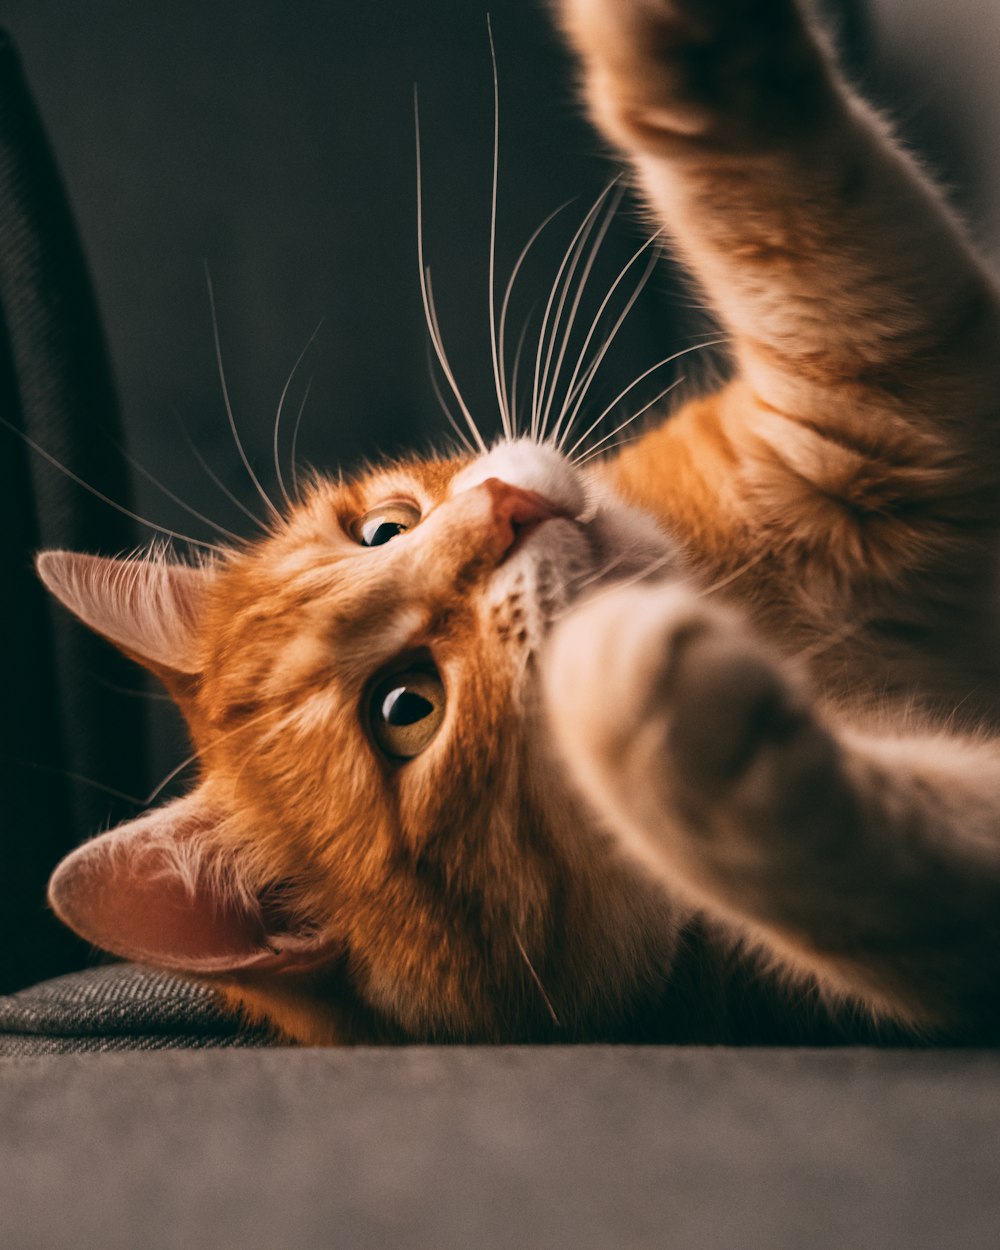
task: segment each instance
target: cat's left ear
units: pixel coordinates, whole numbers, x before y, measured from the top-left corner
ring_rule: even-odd
[[[205,595],[215,575],[211,567],[195,567],[154,559],[112,559],[64,551],[50,551],[39,554],[35,564],[40,578],[50,592],[86,624],[157,674],[193,675],[199,671],[197,632]]]
[[[325,949],[315,932],[277,898],[263,899],[243,877],[238,859],[218,848],[213,834],[223,817],[199,789],[83,844],[60,863],[49,882],[48,901],[59,918],[85,940],[119,957],[195,973],[216,973],[248,969],[284,970],[312,963]]]

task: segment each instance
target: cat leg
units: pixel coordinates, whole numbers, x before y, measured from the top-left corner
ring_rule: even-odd
[[[621,452],[604,470],[619,493],[660,517],[675,533],[705,581],[730,581],[767,635],[792,650],[823,637],[846,639],[819,650],[812,674],[828,690],[849,669],[854,682],[925,694],[935,707],[988,713],[1000,680],[996,651],[996,553],[1000,527],[1000,305],[994,283],[937,191],[843,79],[825,38],[794,0],[560,0],[562,22],[582,60],[584,88],[592,116],[629,160],[658,224],[671,236],[731,336],[737,377],[726,390],[690,404]]]
[[[966,1040],[1000,1039],[1000,752],[995,745],[941,736],[883,737],[846,731],[815,709],[789,667],[748,636],[743,622],[680,587],[622,589],[601,595],[568,618],[554,635],[545,673],[550,720],[569,770],[605,825],[667,885],[733,932],[758,943],[787,967],[815,976],[829,990],[890,1019],[932,1034]]]
[[[1000,327],[996,287],[935,188],[892,139],[886,126],[843,80],[825,36],[808,21],[796,0],[560,0],[562,22],[583,63],[585,92],[594,121],[630,160],[655,217],[677,244],[733,337],[736,362],[757,398],[784,413],[810,408],[810,418],[847,430],[859,402],[948,424],[993,420],[998,410],[996,356]]]

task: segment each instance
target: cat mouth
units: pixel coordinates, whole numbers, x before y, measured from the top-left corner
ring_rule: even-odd
[[[534,491],[516,488],[507,518],[512,532],[513,540],[504,555],[501,564],[506,562],[524,547],[527,542],[547,523],[560,520],[576,524],[576,518],[564,507]]]
[[[508,561],[511,557],[518,553],[543,526],[554,520],[561,520],[574,522],[574,518],[563,512],[555,512],[550,516],[536,519],[519,526],[515,526],[515,537],[513,543],[506,553],[501,563]]]

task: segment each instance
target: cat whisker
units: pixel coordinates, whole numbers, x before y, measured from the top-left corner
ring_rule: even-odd
[[[287,508],[291,509],[293,504],[285,485],[282,472],[279,453],[279,439],[280,427],[284,406],[290,386],[303,359],[315,340],[325,320],[321,318],[296,360],[283,387],[278,403],[273,433],[273,455],[276,477],[282,497]]]
[[[120,504],[81,478],[58,460],[32,438],[7,419],[0,415],[0,423],[20,437],[33,451],[70,480],[111,508],[148,529],[192,546],[222,554],[226,549],[216,543],[198,539],[149,520]]]
[[[642,432],[627,438],[618,439],[606,446],[601,446],[581,454],[574,462],[576,468],[581,468],[593,460],[605,457],[625,446],[641,441]]]
[[[676,379],[661,391],[639,410],[628,417],[613,430],[604,436],[582,453],[580,458],[574,458],[579,441],[568,454],[571,462],[578,465],[590,459],[606,444],[644,415],[648,410],[658,403],[685,380],[683,376]],[[585,440],[595,427],[591,426],[581,439]]]
[[[0,757],[6,763],[32,770],[57,775],[128,803],[138,808],[149,807],[168,785],[198,758],[195,753],[184,760],[167,774],[147,796],[143,798],[124,792],[80,774],[53,766],[6,756]],[[139,694],[143,692],[131,691],[122,691],[122,693]]]
[[[203,514],[172,491],[151,472],[114,440],[109,438],[118,451],[134,470],[156,487],[159,491],[189,514],[222,535],[239,544],[243,541],[238,534]]]
[[[598,582],[623,563],[626,558],[625,553],[620,553],[589,574],[574,581],[573,588],[578,593],[590,585]]]
[[[476,449],[458,423],[450,409],[438,382],[434,367],[434,361],[431,344],[428,340],[427,346],[428,366],[431,385],[440,408],[460,443],[470,454],[475,455]]]
[[[590,208],[575,232],[557,270],[546,304],[541,324],[536,352],[532,392],[531,425],[531,436],[533,441],[540,441],[545,432],[539,429],[541,414],[541,400],[545,393],[555,338],[555,327],[546,347],[550,318],[554,304],[559,300],[559,310],[556,315],[556,326],[568,295],[568,288],[577,264],[602,206],[620,179],[620,174],[606,186]],[[543,371],[543,354],[545,362]]]
[[[234,416],[224,369],[214,289],[210,274],[206,262],[205,271],[211,313],[213,334],[217,367],[229,426],[241,461],[252,483],[274,519],[280,521],[280,514],[261,484],[251,465],[239,435]]]
[[[198,752],[193,752],[182,760],[158,783],[144,800],[138,801],[138,805],[142,807],[149,807],[173,780],[198,760]],[[267,718],[271,712],[266,712],[245,723],[237,726],[218,737],[215,741],[220,743],[237,733]]]
[[[128,803],[136,807],[143,807],[143,800],[137,797],[80,774],[58,767],[4,755],[0,759],[5,764],[64,778]]]
[[[499,340],[498,351],[501,367],[501,376],[504,377],[506,329],[506,325],[510,302],[519,272],[531,249],[547,226],[574,201],[568,200],[548,215],[534,231],[521,251],[514,265],[507,283],[501,307],[498,336]],[[513,427],[517,428],[516,414],[517,390],[516,384],[520,356],[530,319],[530,313],[521,333],[514,363],[514,372],[508,389],[506,381],[504,381],[505,393]]]
[[[272,717],[272,711],[269,707],[263,712],[239,724],[214,738],[214,744],[220,744],[237,734],[264,722]],[[198,759],[198,753],[194,752],[179,763],[157,786],[152,793],[145,801],[144,806],[148,806],[174,778]],[[234,790],[244,769],[253,757],[249,753],[233,783]],[[262,742],[273,735],[265,734]]]
[[[490,343],[494,381],[502,425],[506,438],[511,441],[514,436],[499,348],[496,320],[495,278],[499,151],[499,91],[497,63],[491,17],[487,13],[487,22],[492,70],[493,94],[493,134],[491,202],[488,267],[488,292]]]
[[[174,704],[169,694],[143,689],[136,689],[118,685],[94,673],[89,673],[90,678],[103,688],[118,695],[145,699],[150,701]]]
[[[751,569],[758,566],[770,553],[766,549],[761,551],[731,572],[704,588],[699,588],[699,594],[704,597],[714,594],[726,588],[736,581]]]
[[[592,602],[608,594],[643,582],[662,569],[676,563],[678,555],[671,550],[652,560],[644,567],[629,577],[617,580],[602,588],[587,597],[587,602]],[[574,600],[561,611],[551,615],[549,623],[554,625],[572,613],[579,605],[579,600]],[[599,580],[595,577],[592,581]]]
[[[198,753],[194,752],[183,760],[169,772],[154,788],[141,806],[148,806],[152,804],[172,781],[189,767],[198,760]]]
[[[430,271],[424,261],[422,170],[418,91],[414,87],[414,114],[415,130],[418,262],[420,286],[425,320],[438,361],[476,444],[484,454],[487,450],[487,446],[461,394],[446,355],[434,307],[430,279]]]
[[[643,372],[618,394],[566,453],[570,458],[586,439],[610,414],[626,397],[631,391],[654,372],[683,357],[724,343],[729,341],[727,336],[722,336],[684,348],[657,362]],[[575,417],[569,427],[574,423]]]
[[[577,420],[587,395],[600,367],[621,329],[659,262],[659,258],[654,251],[620,314],[591,361],[580,380],[568,393],[552,435],[558,447],[564,446]],[[617,276],[601,303],[586,339],[585,350],[605,310],[616,290],[644,251],[660,238],[658,232],[644,242]],[[584,358],[581,351],[580,364]]]
[[[446,361],[443,363],[443,346],[433,293],[430,268],[428,268],[425,275],[428,323],[432,332],[432,339],[438,359],[454,394],[457,399],[481,451],[486,451],[486,444],[477,426],[459,394],[454,378]]]
[[[795,663],[806,665],[820,655],[861,632],[868,622],[862,621],[853,621],[844,623],[839,629],[794,653],[791,658]]]
[[[562,1027],[558,1016],[535,968],[526,951],[520,936],[515,931],[514,936],[515,942],[535,985],[539,992],[554,1023],[558,1027]]]
[[[510,384],[510,393],[512,405],[512,417],[515,430],[517,427],[518,386],[523,350],[530,325],[531,318],[537,307],[535,304],[529,312],[518,338],[518,342],[516,347]],[[501,327],[501,336],[503,331]]]
[[[313,384],[313,378],[309,377],[297,413],[293,428],[290,453],[290,459],[292,478],[292,488],[296,498],[300,498],[297,449],[299,432],[303,415]]]
[[[184,425],[179,413],[172,407],[172,413],[182,435],[200,467],[231,503],[259,528],[266,528],[264,522],[243,503],[224,483],[211,468],[197,447]]]
[[[643,244],[622,269],[604,297],[592,322],[578,357],[559,415],[552,433],[552,440],[557,446],[561,444],[560,433],[565,422],[568,431],[573,425],[582,406],[592,381],[619,331],[649,280],[658,262],[658,257],[654,252],[635,289],[601,347],[587,366],[583,378],[578,379],[587,351],[603,315],[619,286],[645,251],[657,241],[661,232],[657,232]]]
[[[588,251],[588,255],[576,287],[574,298],[567,318],[560,351],[552,375],[540,423],[543,438],[548,427],[560,375],[585,289],[602,246],[624,196],[624,189],[619,185],[610,201]],[[558,315],[552,331],[554,339],[559,320]],[[571,275],[567,275],[566,288],[568,292]],[[552,442],[557,437],[553,431]]]

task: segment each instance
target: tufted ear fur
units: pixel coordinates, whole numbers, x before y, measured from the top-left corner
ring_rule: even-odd
[[[312,960],[319,949],[319,940],[305,926],[296,933],[286,910],[268,906],[241,881],[236,866],[211,851],[207,836],[220,818],[200,789],[191,794],[87,842],[62,861],[49,882],[49,902],[60,919],[91,944],[125,958],[188,971],[209,973],[251,968],[289,968]]]
[[[198,672],[197,627],[204,595],[214,576],[212,568],[187,566],[154,559],[112,559],[63,551],[41,552],[36,561],[37,572],[48,590],[86,624],[158,674],[173,673],[188,675]]]

